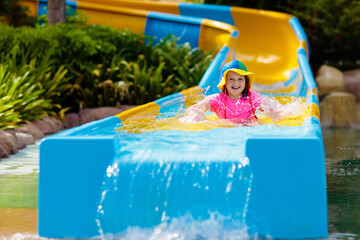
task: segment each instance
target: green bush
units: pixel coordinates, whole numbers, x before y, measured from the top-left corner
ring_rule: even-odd
[[[81,83],[77,84],[81,96],[78,99],[78,104],[82,107],[115,106],[121,103],[135,105],[146,103],[193,86],[199,83],[200,80],[213,58],[212,52],[205,52],[198,49],[193,49],[187,44],[177,44],[174,36],[169,36],[153,47],[151,39],[147,44],[141,44],[137,49],[141,49],[136,57],[125,54],[126,49],[122,49],[118,54],[115,54],[110,63],[104,61],[103,64],[98,64],[85,79],[92,79],[85,87],[80,87]]]
[[[71,107],[73,112],[86,107],[115,106],[121,104],[142,104],[179,91],[197,84],[205,72],[213,57],[213,52],[207,52],[197,49],[193,49],[187,44],[177,44],[175,38],[170,36],[156,45],[152,44],[154,39],[142,34],[136,34],[128,30],[119,31],[107,26],[87,25],[81,15],[77,15],[68,18],[69,22],[53,26],[45,24],[37,25],[33,28],[27,27],[15,28],[8,26],[0,25],[1,36],[0,41],[1,62],[5,63],[12,58],[16,66],[22,66],[35,58],[39,60],[47,58],[51,61],[51,71],[53,75],[62,65],[67,71],[65,76],[67,83],[71,86],[69,90],[56,98],[56,102],[64,107]]]
[[[49,62],[43,60],[39,65],[34,58],[30,63],[19,68],[17,68],[10,59],[9,64],[0,64],[0,129],[14,128],[19,123],[39,119],[47,115],[58,115],[59,109],[62,114],[66,109],[60,110],[61,106],[53,102],[54,98],[63,91],[66,91],[68,86],[63,82],[63,78],[67,71],[60,67],[53,75],[50,71]]]
[[[279,0],[259,0],[255,1],[237,0],[205,0],[205,3],[216,4],[220,4],[245,7],[277,11],[289,13],[297,17],[301,23],[309,39],[311,48],[311,56],[310,61],[313,71],[316,71],[321,64],[328,64],[343,70],[360,67],[360,40],[360,4],[360,0],[305,0],[301,1]]]
[[[360,67],[360,38],[360,1],[340,0],[325,0],[313,1],[307,0],[297,2],[293,8],[291,13],[298,17],[302,24],[306,32],[310,42],[312,56],[311,61],[316,69],[324,63],[334,66],[343,70]]]

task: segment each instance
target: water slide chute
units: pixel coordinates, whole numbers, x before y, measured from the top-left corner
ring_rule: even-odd
[[[145,33],[160,39],[171,33],[181,37],[180,41],[190,42],[192,46],[208,50],[218,47],[217,54],[198,85],[191,88],[105,119],[89,123],[46,138],[40,147],[39,208],[39,236],[56,238],[73,237],[81,238],[96,236],[103,232],[112,233],[134,226],[147,228],[158,225],[162,220],[161,210],[174,219],[188,211],[202,220],[207,218],[206,209],[228,216],[246,225],[249,233],[276,238],[326,238],[328,233],[324,152],[319,116],[317,89],[308,61],[309,53],[308,41],[297,19],[287,14],[234,7],[190,4],[105,0],[100,3],[94,0],[67,1],[75,9],[83,10],[89,18],[89,23],[98,23]],[[262,94],[282,98],[299,98],[304,101],[305,109],[300,119],[252,127],[221,127],[204,124],[188,125],[174,124],[174,118],[181,108],[189,106],[202,97],[217,92],[216,85],[220,77],[220,69],[225,62],[235,58],[243,61],[251,71],[256,73],[255,90]],[[118,196],[114,191],[104,200],[106,184],[112,185],[111,181],[119,181],[114,187],[123,187],[127,181],[131,181],[131,187]],[[33,14],[41,14],[46,8],[46,1],[27,0],[22,2],[29,7]],[[167,175],[163,166],[169,166],[181,184],[160,185]],[[147,194],[152,200],[148,208],[144,207],[150,200],[142,199],[138,189],[154,189],[159,198]],[[117,177],[113,169],[126,170],[143,169],[135,176],[126,174]],[[237,174],[247,174],[247,181],[231,177],[223,171],[231,172],[234,167]],[[139,208],[134,209],[125,204],[129,196],[138,196],[132,203],[139,201]],[[122,212],[118,214],[102,214],[98,206]],[[146,128],[139,132],[117,130],[123,127],[133,130],[140,125]],[[116,218],[120,214],[132,218],[129,222]],[[158,172],[150,179],[146,175],[155,168]],[[204,187],[201,192],[193,188],[195,183]],[[177,195],[187,199],[186,203],[177,201]],[[230,197],[226,194],[230,181],[232,185]],[[149,210],[155,204],[158,210]],[[246,185],[251,191],[243,191]],[[111,221],[118,225],[110,226]],[[159,159],[165,164],[160,166]],[[143,177],[143,182],[136,179]],[[159,205],[166,202],[167,206]]]

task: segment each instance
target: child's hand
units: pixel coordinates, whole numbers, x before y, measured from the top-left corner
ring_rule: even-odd
[[[197,108],[190,108],[186,110],[186,115],[183,117],[178,119],[180,122],[185,123],[194,123],[203,121],[206,118],[204,112],[201,110]]]
[[[283,117],[284,109],[282,105],[278,102],[267,97],[264,97],[262,101],[261,109],[275,122],[281,120]]]
[[[269,115],[272,120],[272,121],[276,122],[274,121],[278,121],[282,119],[283,112],[281,108],[279,107],[274,109],[272,108],[271,110],[269,114]]]

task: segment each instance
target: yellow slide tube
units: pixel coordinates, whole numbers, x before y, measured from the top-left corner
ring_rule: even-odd
[[[304,47],[307,51],[307,46],[305,41],[299,42],[289,22],[293,16],[283,13],[236,7],[231,7],[231,13],[234,25],[239,31],[239,35],[235,50],[236,54],[235,58],[243,62],[252,71],[256,73],[256,83],[262,85],[272,85],[278,82],[283,82],[289,79],[292,70],[298,68],[298,64],[296,55],[298,47]],[[176,14],[180,14],[178,3],[162,2],[149,2],[137,1],[115,0],[105,0],[100,4],[108,4],[112,6],[116,6],[168,13]],[[203,42],[204,49],[207,50],[207,42],[213,40],[217,41],[218,35],[210,35]],[[95,0],[79,0],[78,3],[87,2],[98,2]],[[288,92],[294,89],[284,89],[283,92]],[[209,19],[214,16],[208,16]]]

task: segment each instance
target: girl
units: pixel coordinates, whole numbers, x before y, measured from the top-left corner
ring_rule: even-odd
[[[269,115],[274,122],[280,119],[282,112],[282,106],[276,102],[266,97],[262,97],[257,93],[250,90],[255,78],[254,73],[248,72],[246,66],[238,60],[234,60],[224,65],[222,69],[222,78],[220,82],[217,86],[221,91],[220,93],[209,96],[200,102],[188,108],[186,112],[186,116],[180,119],[181,122],[197,122],[205,120],[205,112],[210,110],[216,114],[221,119],[227,119],[234,123],[243,124],[247,124],[256,122],[256,111],[262,111]]]

